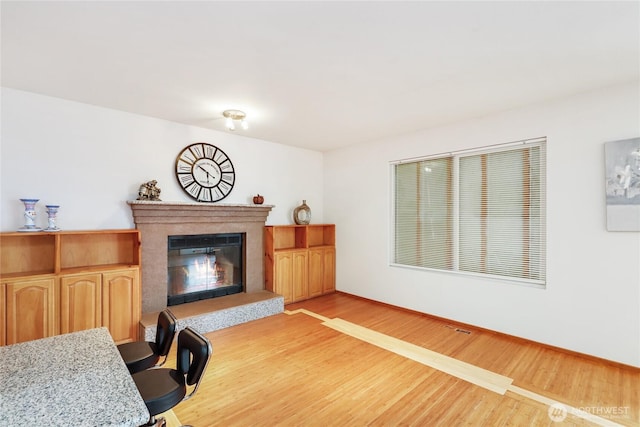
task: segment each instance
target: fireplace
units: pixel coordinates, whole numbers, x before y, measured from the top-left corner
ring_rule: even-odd
[[[168,242],[169,236],[181,236],[241,233],[244,237],[243,244],[242,292],[248,293],[264,291],[264,228],[267,217],[273,206],[269,205],[250,205],[186,202],[137,201],[127,201],[131,208],[136,227],[141,232],[141,252],[142,314],[158,312],[167,307],[168,297]]]
[[[168,236],[168,274],[167,305],[170,306],[243,292],[244,261],[243,242],[245,237],[245,233],[225,233],[223,234],[188,235]]]

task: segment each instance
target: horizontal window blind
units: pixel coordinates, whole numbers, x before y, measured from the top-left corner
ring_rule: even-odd
[[[489,149],[468,151],[394,163],[393,168],[394,199],[393,204],[394,237],[393,264],[513,278],[538,283],[545,283],[545,138],[503,146],[494,146]]]

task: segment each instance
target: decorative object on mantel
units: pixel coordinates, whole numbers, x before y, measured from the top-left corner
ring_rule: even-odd
[[[605,143],[606,189],[607,231],[640,231],[640,138],[633,138]]]
[[[43,230],[51,232],[60,231],[60,229],[57,225],[56,220],[57,222],[57,217],[58,209],[61,207],[58,205],[46,205],[47,212],[48,218],[48,227]]]
[[[240,124],[243,130],[247,130],[249,126],[246,119],[246,115],[243,111],[237,110],[226,110],[222,113],[225,118],[225,124],[226,128],[230,131],[235,131],[235,121],[240,121]]]
[[[161,201],[160,197],[161,189],[157,187],[157,180],[152,180],[142,184],[139,188],[137,201],[138,200]]]
[[[177,156],[175,166],[176,177],[182,189],[191,197],[199,202],[217,202],[228,196],[232,190],[235,182],[235,173],[233,165],[230,159],[221,149],[208,143],[198,142],[185,147]]]
[[[256,204],[260,205],[264,203],[264,197],[259,194],[257,194],[257,195],[253,197],[253,203]]]
[[[35,223],[36,213],[35,206],[39,199],[19,199],[23,203],[25,207],[24,215],[25,221],[25,225],[17,231],[24,232],[32,232],[41,231],[42,229],[36,226]]]
[[[295,223],[299,225],[309,225],[311,218],[311,211],[309,207],[304,199],[302,204],[294,209],[293,215]]]

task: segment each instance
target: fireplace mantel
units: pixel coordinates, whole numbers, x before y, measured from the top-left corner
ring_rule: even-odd
[[[273,205],[255,205],[185,202],[143,201],[127,201],[131,208],[135,225],[141,234],[142,308],[143,313],[162,311],[167,306],[167,240],[170,235],[233,233],[246,233],[245,251],[246,255],[246,272],[245,293],[264,290],[263,253],[263,238],[266,219]]]
[[[132,210],[135,224],[166,223],[176,223],[189,222],[193,223],[224,222],[240,219],[245,222],[258,221],[264,224],[269,213],[274,205],[216,204],[189,202],[137,201],[127,201]]]

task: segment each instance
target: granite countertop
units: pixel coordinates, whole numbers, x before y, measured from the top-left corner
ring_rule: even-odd
[[[57,426],[138,426],[148,421],[149,413],[107,329],[97,328],[8,346],[0,348],[0,425],[13,427],[38,425]]]

